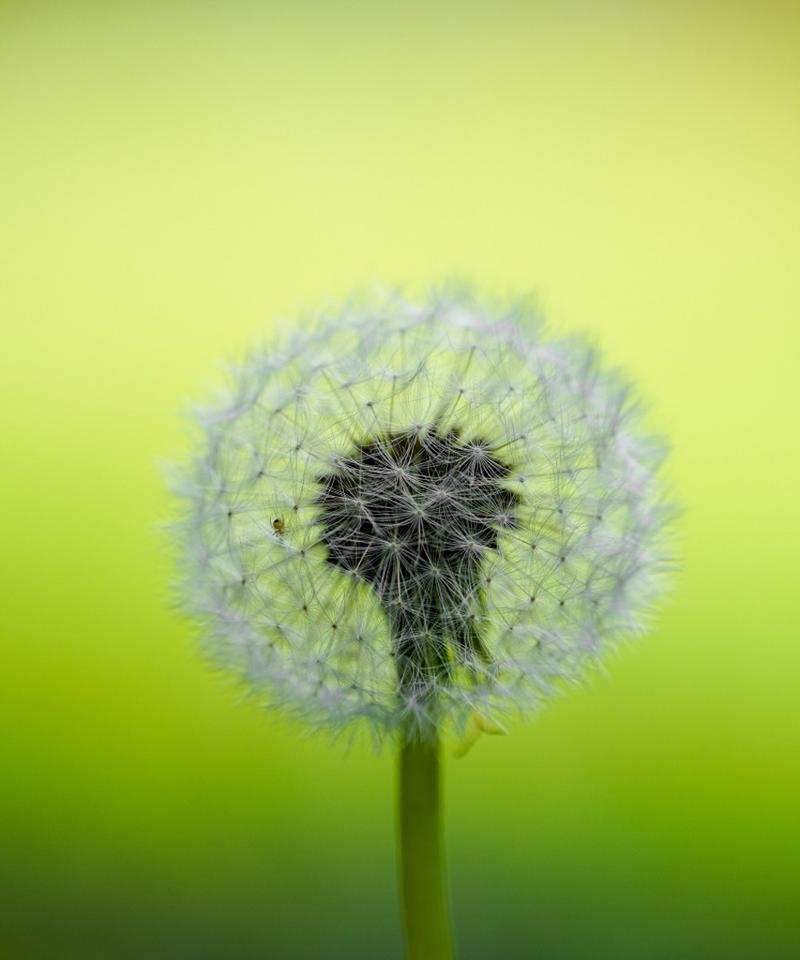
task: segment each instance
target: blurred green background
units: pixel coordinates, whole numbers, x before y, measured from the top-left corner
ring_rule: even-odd
[[[797,392],[800,212],[800,10],[795,3],[470,3],[58,2],[0,2],[0,389],[3,448],[2,589],[0,955],[17,960],[401,957],[394,884],[391,756],[310,739],[250,703],[195,656],[190,627],[168,609],[170,565],[157,524],[170,513],[158,460],[182,455],[188,444],[181,408],[221,379],[218,358],[236,358],[275,322],[376,278],[418,290],[449,275],[474,279],[493,294],[534,290],[557,330],[589,330],[636,381],[675,448],[668,473],[687,509],[681,525],[685,569],[657,630],[598,677],[505,738],[484,738],[465,759],[448,761],[447,811],[454,908],[461,958],[772,959],[800,956],[800,844]]]

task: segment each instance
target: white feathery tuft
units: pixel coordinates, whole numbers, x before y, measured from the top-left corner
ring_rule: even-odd
[[[465,293],[416,305],[394,295],[318,317],[280,344],[259,349],[232,373],[232,386],[224,401],[198,414],[203,438],[197,456],[179,475],[183,514],[174,528],[183,576],[184,607],[200,622],[204,648],[217,663],[236,672],[264,701],[336,732],[366,720],[376,732],[425,737],[447,721],[462,731],[472,716],[492,724],[511,709],[535,710],[563,679],[576,681],[608,646],[643,629],[671,565],[666,524],[673,512],[656,473],[663,456],[662,445],[646,433],[627,385],[601,369],[595,352],[576,340],[543,340],[540,326],[524,306],[495,312]]]

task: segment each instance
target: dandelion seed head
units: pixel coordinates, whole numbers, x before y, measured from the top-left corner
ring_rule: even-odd
[[[662,449],[645,431],[626,384],[602,369],[594,352],[579,342],[547,340],[525,308],[493,310],[465,293],[414,304],[398,296],[321,315],[281,343],[259,349],[233,371],[231,391],[219,404],[200,413],[201,443],[179,482],[184,514],[176,527],[186,608],[201,624],[203,643],[211,658],[235,672],[269,704],[283,706],[313,724],[337,731],[365,721],[379,734],[397,730],[423,737],[448,721],[460,729],[475,712],[490,721],[514,708],[534,710],[562,680],[578,680],[605,649],[643,628],[670,566],[666,524],[671,510],[657,475]]]

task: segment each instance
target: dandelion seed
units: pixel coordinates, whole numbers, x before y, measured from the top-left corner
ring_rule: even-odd
[[[183,479],[186,513],[179,532],[188,609],[202,618],[205,644],[212,657],[235,670],[268,700],[334,731],[365,720],[377,731],[433,738],[445,722],[463,732],[474,713],[494,723],[512,708],[535,709],[558,678],[576,679],[602,650],[641,627],[660,585],[667,558],[662,529],[668,510],[654,472],[661,454],[642,429],[625,385],[601,370],[593,353],[575,342],[546,342],[525,312],[499,317],[469,298],[443,299],[419,306],[396,298],[361,312],[353,308],[319,322],[278,349],[257,351],[236,371],[230,400],[200,417],[206,433],[202,451]],[[307,670],[321,656],[327,668],[319,679],[326,695],[307,696]],[[224,589],[233,570],[248,569],[258,589],[234,592]],[[577,611],[569,621],[553,616],[574,600]],[[334,611],[337,623],[337,644],[324,639]],[[263,603],[284,623],[281,630],[264,619]]]

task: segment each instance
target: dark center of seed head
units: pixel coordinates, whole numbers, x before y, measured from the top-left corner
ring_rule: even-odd
[[[498,530],[515,526],[514,509],[519,497],[501,484],[511,471],[480,439],[462,443],[456,431],[444,434],[412,432],[379,437],[354,448],[351,454],[338,460],[336,470],[318,479],[322,489],[318,497],[328,561],[368,582],[378,595],[391,624],[400,689],[424,693],[450,676],[454,662],[489,660],[479,632],[484,603],[479,577],[484,552],[497,548]]]

